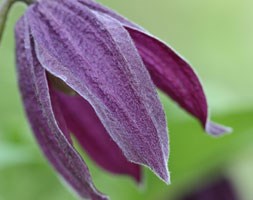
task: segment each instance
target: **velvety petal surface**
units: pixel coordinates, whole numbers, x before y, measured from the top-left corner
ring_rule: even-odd
[[[130,163],[116,144],[111,138],[98,118],[94,110],[88,102],[78,95],[70,96],[58,91],[53,92],[57,95],[58,104],[61,109],[68,127],[70,131],[74,134],[80,144],[86,151],[91,158],[100,166],[110,172],[118,174],[125,174],[130,176],[134,178],[137,182],[141,182],[141,166],[133,163]]]
[[[169,175],[167,166],[168,156],[168,143],[167,126],[164,113],[151,79],[127,31],[115,20],[106,16],[98,15],[91,11],[86,6],[81,7],[78,2],[65,0],[59,1],[49,1],[46,0],[33,4],[28,11],[28,16],[32,34],[35,39],[36,53],[44,68],[48,70],[51,74],[61,79],[90,103],[104,126],[111,137],[121,149],[128,160],[138,164],[143,164],[149,167],[160,177],[166,182],[169,182]]]
[[[213,123],[214,122],[209,121],[207,101],[201,84],[196,74],[189,64],[167,45],[149,34],[129,27],[126,27],[134,41],[139,52],[156,86],[164,92],[180,105],[183,108],[194,116],[200,121],[207,132],[215,136],[231,131],[231,129],[227,127]]]
[[[107,198],[97,191],[93,185],[88,169],[82,159],[74,149],[71,144],[69,134],[63,118],[61,115],[59,108],[55,107],[53,109],[51,101],[55,100],[54,96],[50,96],[46,73],[45,69],[40,64],[36,57],[35,53],[33,40],[26,22],[23,17],[16,25],[16,35],[17,57],[17,67],[19,78],[19,83],[23,101],[26,112],[36,138],[41,148],[48,159],[55,168],[58,171],[68,184],[70,184],[81,197],[96,200],[105,200]]]
[[[167,45],[150,34],[141,27],[129,21],[115,12],[91,0],[77,0],[82,4],[99,13],[107,15],[119,21],[129,32],[136,45],[137,48],[156,86],[168,95],[174,100],[183,108],[197,118],[198,118],[207,132],[213,135],[219,135],[232,130],[227,127],[209,121],[208,116],[208,107],[205,95],[198,77],[191,67],[189,63],[188,63],[172,49]]]

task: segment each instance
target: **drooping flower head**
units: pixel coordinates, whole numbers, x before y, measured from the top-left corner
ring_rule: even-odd
[[[197,76],[188,63],[169,47],[142,28],[95,2],[90,0],[38,0],[33,3],[17,23],[16,27],[17,63],[20,89],[26,112],[36,138],[47,158],[61,175],[81,197],[92,199],[108,199],[94,188],[87,166],[84,161],[75,149],[72,142],[71,133],[75,136],[80,144],[97,164],[112,173],[129,175],[139,182],[141,181],[141,165],[147,166],[159,177],[168,184],[170,180],[167,164],[169,155],[167,125],[163,109],[158,97],[155,86],[173,99],[183,108],[199,120],[206,131],[213,135],[219,135],[230,130],[227,128],[210,122],[208,118],[208,107],[202,87]]]

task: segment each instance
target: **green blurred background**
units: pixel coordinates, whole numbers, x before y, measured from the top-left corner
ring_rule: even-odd
[[[127,177],[111,175],[96,166],[84,155],[89,167],[96,186],[113,200],[159,200],[174,199],[178,196],[213,179],[221,173],[228,177],[233,183],[242,200],[253,200],[253,125],[253,77],[253,23],[252,0],[180,0],[176,1],[160,0],[129,0],[125,1],[111,0],[101,0],[100,2],[116,10],[127,17],[143,26],[155,35],[167,42],[191,62],[200,75],[208,97],[211,113],[214,120],[234,128],[233,134],[216,139],[206,135],[198,123],[169,99],[161,94],[161,98],[165,108],[170,130],[170,155],[169,166],[172,177],[172,184],[168,187],[146,168],[143,186],[136,186],[134,182]],[[57,176],[42,155],[31,133],[23,111],[17,85],[15,70],[14,39],[13,30],[15,22],[24,11],[26,6],[18,2],[11,11],[0,49],[0,187],[0,200],[71,200],[76,198],[60,182]]]

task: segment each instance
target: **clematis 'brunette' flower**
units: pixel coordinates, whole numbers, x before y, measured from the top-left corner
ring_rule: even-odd
[[[227,177],[219,176],[221,177],[216,178],[216,180],[209,182],[211,183],[205,184],[201,183],[201,185],[198,185],[195,189],[191,191],[187,194],[179,198],[176,199],[179,200],[238,200],[240,199],[238,194],[237,193],[236,189],[231,180],[230,181]]]
[[[199,120],[206,132],[216,136],[228,131],[228,128],[210,122],[208,118],[208,109],[206,99],[201,85],[191,66],[169,47],[143,29],[108,9],[90,0],[39,0],[31,4],[16,26],[17,66],[20,88],[26,112],[35,135],[45,155],[61,175],[81,197],[92,199],[106,199],[108,198],[97,191],[92,182],[87,166],[73,146],[70,133],[74,135],[82,146],[96,163],[105,169],[113,173],[129,175],[139,182],[141,181],[141,165],[147,166],[168,184],[170,180],[167,164],[168,158],[168,140],[166,119],[154,85],[155,85],[174,100],[183,108]]]

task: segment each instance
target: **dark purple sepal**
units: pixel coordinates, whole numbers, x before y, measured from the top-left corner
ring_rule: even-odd
[[[206,98],[201,84],[197,75],[188,63],[171,48],[166,44],[150,34],[146,30],[123,17],[114,11],[92,0],[78,0],[78,2],[88,7],[98,13],[109,16],[114,19],[119,21],[128,31],[134,41],[137,48],[156,86],[178,103],[181,107],[198,119],[201,123],[206,132],[214,136],[218,136],[232,131],[232,129],[212,122],[208,119],[208,107]]]
[[[77,2],[71,1],[63,0],[61,1],[44,1],[36,3],[29,8],[27,13],[32,35],[35,41],[36,51],[37,56],[43,67],[53,75],[58,77],[90,103],[104,126],[111,137],[120,148],[128,160],[135,163],[145,165],[152,169],[160,178],[169,183],[169,174],[167,165],[168,157],[168,143],[167,126],[163,109],[158,97],[154,86],[148,72],[143,63],[127,31],[114,19],[104,16],[96,14],[86,7],[81,7]]]
[[[122,152],[106,131],[104,127],[98,118],[94,110],[88,102],[78,95],[70,96],[58,91],[54,91],[55,95],[57,95],[58,103],[61,109],[69,129],[75,136],[78,142],[93,160],[100,166],[111,173],[127,175],[133,177],[139,184],[142,180],[142,173],[141,166],[130,162],[126,159]]]
[[[209,121],[207,100],[203,90],[202,86],[198,77],[194,71],[189,64],[172,49],[167,45],[153,36],[145,32],[128,27],[126,27],[135,43],[138,50],[156,86],[169,96],[183,108],[198,119],[206,131],[208,133],[214,136],[218,136],[226,133],[231,132],[231,128],[220,125]]]
[[[17,68],[20,88],[25,110],[36,138],[45,155],[54,167],[69,185],[78,193],[80,197],[95,200],[106,200],[107,197],[98,192],[94,186],[91,179],[90,174],[86,165],[82,159],[72,146],[70,142],[70,138],[63,118],[59,116],[61,115],[57,107],[53,110],[52,101],[54,97],[51,98],[49,91],[48,83],[45,70],[41,65],[36,56],[34,48],[34,43],[27,23],[27,19],[21,18],[16,25],[16,41],[17,63]],[[54,110],[57,114],[55,116]]]
[[[174,198],[177,200],[238,200],[242,199],[240,198],[233,182],[226,177],[221,176],[215,179],[217,180],[213,180],[208,183],[202,183],[198,185],[190,191],[178,198]]]

